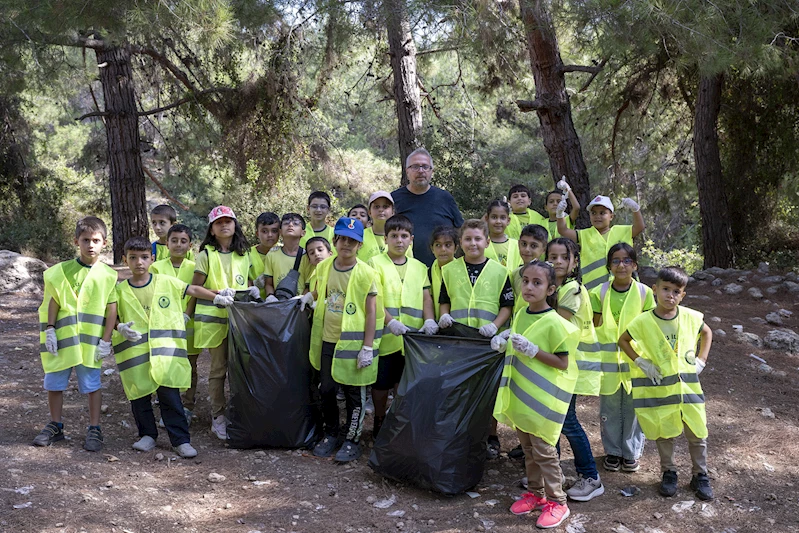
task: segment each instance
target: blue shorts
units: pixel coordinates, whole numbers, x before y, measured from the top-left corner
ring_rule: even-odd
[[[70,376],[74,368],[77,378],[79,391],[82,395],[94,392],[101,388],[101,369],[87,367],[83,365],[78,365],[73,368],[65,369],[61,371],[49,373],[45,373],[44,382],[44,389],[48,391],[63,391],[67,389]]]

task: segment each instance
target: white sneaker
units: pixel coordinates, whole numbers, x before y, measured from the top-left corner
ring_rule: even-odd
[[[156,441],[152,437],[148,436],[143,436],[136,442],[132,446],[133,449],[143,452],[147,452],[153,450],[156,446]]]
[[[369,396],[364,406],[364,410],[366,414],[373,414],[374,412],[374,405],[373,400],[371,396]]]
[[[227,427],[228,421],[224,415],[220,415],[213,419],[212,423],[211,430],[214,435],[221,440],[227,440]]]
[[[190,443],[184,443],[174,448],[174,451],[183,458],[193,458],[197,456],[198,452],[192,447]]]
[[[566,491],[567,496],[572,500],[585,502],[603,494],[605,491],[604,487],[599,478],[595,479],[580,477],[574,485]]]

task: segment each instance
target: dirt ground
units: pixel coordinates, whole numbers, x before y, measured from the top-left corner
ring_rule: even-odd
[[[84,452],[82,445],[88,420],[87,404],[73,379],[65,397],[64,422],[68,439],[43,450],[29,444],[49,418],[39,359],[36,308],[40,300],[25,294],[4,295],[0,305],[0,532],[161,532],[172,531],[289,532],[436,532],[483,531],[520,532],[534,529],[534,516],[516,517],[507,509],[521,492],[522,464],[505,456],[488,463],[476,499],[464,494],[450,498],[382,479],[366,466],[369,449],[355,464],[343,466],[313,457],[303,450],[231,450],[211,435],[207,385],[208,355],[201,355],[199,400],[191,433],[199,455],[195,460],[181,460],[170,450],[165,433],[159,437],[159,447],[151,453],[138,453],[129,447],[136,438],[135,425],[117,373],[103,377],[103,403],[109,407],[101,420],[106,444],[102,453]],[[732,341],[732,324],[742,324],[747,331],[763,336],[774,326],[757,325],[748,319],[782,308],[795,312],[785,325],[797,329],[799,310],[794,296],[783,290],[766,302],[745,295],[723,296],[707,283],[691,286],[685,304],[704,312],[712,329],[723,328],[729,335],[714,338],[709,364],[702,376],[708,411],[710,475],[717,499],[707,504],[698,501],[680,513],[672,506],[696,499],[688,487],[691,466],[683,438],[678,446],[680,490],[669,500],[656,494],[660,476],[657,451],[653,443],[647,444],[638,474],[600,472],[607,493],[587,503],[570,502],[572,518],[556,531],[636,533],[799,531],[799,356],[749,346]],[[579,398],[578,414],[589,436],[599,464],[604,456],[599,435],[598,398]],[[563,470],[573,481],[574,469],[568,444],[563,438]],[[499,428],[504,452],[516,445],[514,434],[508,427]],[[642,491],[634,497],[622,497],[619,489],[633,485]],[[397,502],[387,509],[376,508],[372,503],[395,496]],[[751,352],[767,361],[774,371],[763,373]],[[365,441],[371,446],[371,416],[365,421]],[[216,484],[208,481],[209,473],[223,474],[225,480]],[[770,409],[775,418],[764,417],[764,408]],[[114,368],[113,361],[107,361],[104,368]]]

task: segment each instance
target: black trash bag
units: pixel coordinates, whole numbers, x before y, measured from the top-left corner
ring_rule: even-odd
[[[318,438],[317,419],[312,397],[312,368],[308,357],[310,334],[310,327],[307,313],[300,311],[300,301],[292,300],[278,303],[235,303],[229,307],[229,340],[228,373],[230,392],[227,416],[230,422],[227,427],[228,443],[235,448],[270,447],[298,448],[312,446]]]
[[[396,395],[376,440],[369,461],[369,466],[376,472],[388,478],[445,494],[454,495],[473,488],[482,478],[486,455],[486,443],[490,429],[491,418],[503,367],[503,355],[491,349],[489,340],[479,334],[476,329],[457,324],[435,335],[405,334],[405,369]]]

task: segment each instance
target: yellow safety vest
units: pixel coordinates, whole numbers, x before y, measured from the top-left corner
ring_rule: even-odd
[[[45,288],[43,302],[39,308],[40,332],[40,355],[45,373],[57,372],[79,365],[94,368],[100,368],[103,360],[95,361],[96,346],[102,338],[105,327],[108,300],[116,284],[117,274],[110,266],[98,261],[91,267],[80,289],[80,293],[76,294],[63,272],[63,263],[57,264],[47,269],[44,273]],[[53,356],[45,349],[46,331],[48,323],[48,309],[50,301],[54,296],[61,305],[54,324],[58,343],[58,356]]]
[[[629,395],[631,391],[630,372],[629,361],[618,346],[617,341],[632,320],[642,313],[647,294],[651,289],[633,279],[621,311],[618,324],[616,323],[611,310],[611,298],[606,296],[612,282],[608,281],[591,291],[598,294],[602,308],[602,325],[596,329],[601,358],[601,367],[602,373],[600,395],[614,395],[621,385]]]
[[[385,252],[382,252],[380,248],[379,244],[372,228],[370,227],[364,230],[362,246],[359,249],[357,253],[357,258],[364,262],[368,263],[370,259]],[[413,258],[413,243],[412,240],[405,254],[406,258]]]
[[[172,264],[171,260],[168,258],[153,263],[150,267],[149,271],[154,274],[160,274],[175,277],[184,282],[190,285],[193,279],[195,262],[184,258],[178,270],[176,270]],[[192,318],[185,324],[187,347],[187,354],[192,355],[199,354],[201,350],[195,347],[194,342],[194,318]],[[185,313],[190,299],[188,295],[183,298],[183,312]]]
[[[154,392],[161,386],[185,390],[191,386],[191,367],[187,357],[182,301],[184,284],[170,276],[153,274],[151,282],[154,286],[149,318],[129,284],[125,282],[118,284],[118,314],[120,322],[135,322],[131,327],[143,336],[137,341],[128,341],[118,331],[114,331],[113,339],[115,358],[123,388],[128,399],[133,400],[146,396]]]
[[[438,264],[438,260],[434,260],[430,270],[431,292],[431,296],[433,301],[434,313],[436,322],[440,319],[439,300],[442,282],[442,273],[441,271],[442,267]]]
[[[358,260],[351,273],[347,287],[339,341],[336,343],[331,372],[333,379],[340,384],[355,386],[370,385],[376,381],[380,343],[384,325],[382,289],[378,275],[368,264]],[[310,363],[318,371],[321,367],[322,336],[326,307],[324,303],[330,271],[333,267],[334,258],[330,257],[321,262],[317,267],[315,272],[317,277],[316,288],[319,300],[314,312],[309,354]],[[357,357],[364,344],[366,317],[366,299],[373,283],[377,286],[375,336],[373,344],[374,363],[362,369],[357,369]]]
[[[509,238],[508,249],[508,253],[505,266],[508,270],[509,275],[514,270],[520,266],[523,262],[519,253],[518,240],[513,238]],[[489,240],[489,244],[485,252],[485,256],[500,263],[496,249],[493,242]]]
[[[553,446],[557,443],[572,397],[578,374],[577,364],[574,356],[580,336],[580,330],[553,311],[546,314],[535,322],[522,334],[539,346],[541,350],[552,353],[563,339],[567,339],[568,365],[567,370],[560,370],[545,364],[534,358],[516,354],[509,341],[507,348],[503,372],[493,414],[496,420],[511,427],[536,436]],[[513,332],[519,333],[516,329],[517,317],[514,321]]]
[[[663,377],[660,385],[655,385],[635,364],[631,364],[633,406],[645,437],[651,440],[678,437],[683,431],[683,421],[697,437],[705,439],[708,435],[704,396],[696,369],[696,347],[703,321],[703,313],[683,307],[678,307],[678,340],[673,350],[658,325],[652,311],[641,314],[628,325],[627,330],[635,342],[635,348],[639,355],[648,359],[658,366]]]
[[[404,281],[400,279],[396,266],[387,254],[380,254],[372,258],[369,263],[374,269],[378,275],[383,289],[383,303],[386,309],[393,318],[397,319],[413,332],[419,331],[424,322],[423,310],[424,304],[424,287],[427,283],[427,270],[424,264],[414,259],[407,259],[406,272]],[[386,355],[400,351],[404,352],[404,343],[402,338],[392,334],[386,324],[380,341],[381,354]]]
[[[306,225],[305,235],[301,238],[299,243],[300,247],[305,248],[306,243],[310,238],[317,237],[322,237],[326,239],[330,244],[335,256],[335,248],[333,247],[334,231],[333,227],[326,225],[320,233],[316,233],[310,225]]]
[[[211,300],[197,299],[195,310],[195,333],[194,344],[196,348],[213,348],[222,344],[228,333],[228,311],[223,307],[217,307]],[[250,263],[249,254],[241,256],[235,252],[231,253],[231,272],[223,272],[219,253],[212,247],[206,246],[208,258],[208,274],[204,286],[211,290],[220,290],[226,288],[231,288],[238,291],[247,289]]]
[[[155,255],[154,262],[170,258],[170,253],[167,245],[156,242],[152,243],[155,250]],[[193,251],[189,248],[184,259],[192,260],[194,259],[194,255]]]
[[[612,246],[620,242],[633,243],[632,232],[632,225],[617,225],[611,227],[604,236],[592,226],[588,228],[577,230],[581,253],[581,266],[582,280],[587,290],[591,290],[609,279],[610,275],[607,269],[607,253]]]
[[[601,378],[601,352],[593,322],[593,313],[588,292],[585,287],[574,280],[570,280],[559,288],[559,296],[579,289],[581,302],[580,307],[572,317],[571,322],[580,329],[581,333],[580,341],[576,349],[575,357],[579,373],[574,393],[581,395],[598,396],[600,392]]]
[[[442,270],[442,277],[450,299],[450,315],[454,321],[474,328],[478,328],[495,320],[500,310],[499,299],[508,276],[507,269],[496,261],[489,259],[485,265],[474,285],[471,284],[463,256],[444,266]]]
[[[548,231],[549,239],[550,240],[560,237],[557,227],[557,220],[551,222],[548,217],[545,217],[546,223],[544,226]],[[568,229],[574,229],[574,223],[568,215],[565,219]]]
[[[520,237],[522,225],[517,215],[511,212],[510,221],[505,233],[510,237],[518,240]],[[528,208],[527,210],[528,218],[529,216],[527,225],[532,224],[537,224],[543,226],[545,229],[549,227],[547,224],[548,218],[535,211]]]

